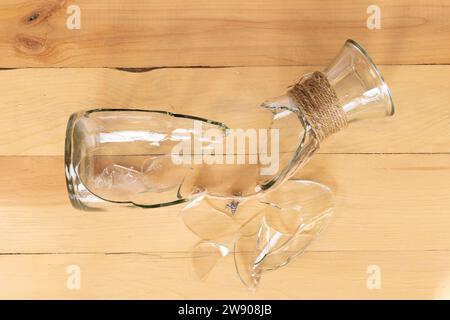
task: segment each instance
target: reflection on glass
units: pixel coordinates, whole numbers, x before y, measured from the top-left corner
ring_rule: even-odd
[[[276,190],[266,195],[248,200],[239,205],[233,215],[222,212],[208,203],[208,197],[199,197],[193,206],[189,204],[182,209],[182,217],[187,227],[203,240],[193,248],[193,265],[197,274],[204,278],[217,262],[229,252],[233,252],[237,272],[242,282],[248,287],[252,289],[256,288],[263,273],[283,266],[302,253],[315,237],[321,233],[332,215],[334,208],[334,198],[329,188],[321,184],[309,181],[289,180]]]

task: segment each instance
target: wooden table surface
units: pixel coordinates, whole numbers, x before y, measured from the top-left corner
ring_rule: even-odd
[[[337,298],[450,298],[450,65],[450,2],[442,0],[414,1],[376,1],[381,10],[381,29],[368,29],[366,22],[371,1],[346,0],[342,1],[264,0],[254,1],[170,0],[166,1],[110,0],[1,0],[0,8],[0,298]],[[248,292],[236,275],[231,257],[225,257],[205,280],[197,280],[191,269],[190,249],[198,239],[186,229],[178,215],[179,207],[150,210],[126,210],[110,213],[86,213],[73,209],[67,199],[63,163],[65,126],[70,114],[78,110],[97,107],[154,108],[201,115],[236,112],[281,93],[303,73],[323,68],[348,38],[359,40],[378,64],[392,90],[397,110],[395,117],[358,123],[326,141],[314,159],[295,177],[315,180],[330,185],[337,197],[336,216],[328,229],[302,256],[283,269],[265,274],[257,293]],[[67,289],[68,266],[80,266],[82,287],[78,290]],[[372,290],[367,287],[368,267],[374,265],[381,271],[381,288]],[[81,29],[68,29],[66,24],[72,4],[81,9]]]

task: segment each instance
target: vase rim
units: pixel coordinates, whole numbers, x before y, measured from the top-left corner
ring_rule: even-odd
[[[384,94],[388,97],[389,103],[389,107],[386,114],[387,116],[391,116],[395,114],[395,106],[392,97],[391,91],[384,78],[380,71],[372,59],[364,48],[356,41],[352,39],[346,39],[345,46],[349,47],[355,50],[365,58],[368,64],[373,70],[381,82],[381,87]]]

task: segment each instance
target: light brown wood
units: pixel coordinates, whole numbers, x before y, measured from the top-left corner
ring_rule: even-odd
[[[71,113],[81,110],[101,107],[162,109],[209,118],[225,122],[231,127],[254,127],[258,116],[263,113],[258,108],[264,100],[281,94],[304,73],[321,67],[258,67],[254,68],[188,69],[162,69],[144,73],[134,73],[105,69],[36,69],[0,71],[0,86],[2,90],[0,101],[2,112],[0,119],[0,155],[63,155],[66,123]],[[447,104],[450,99],[450,66],[385,66],[382,70],[392,90],[397,109],[396,114],[393,118],[358,122],[325,141],[320,151],[326,153],[450,153],[450,109]]]
[[[336,215],[328,230],[309,250],[317,251],[450,250],[450,236],[447,229],[450,224],[450,155],[338,155],[318,154],[305,168],[296,174],[296,178],[308,179],[324,183],[335,191],[337,199]],[[68,200],[65,188],[62,157],[0,157],[0,167],[5,174],[0,175],[0,233],[1,253],[125,252],[188,252],[199,239],[185,227],[179,213],[181,206],[145,210],[137,208],[120,210],[116,212],[90,213],[72,209]],[[5,173],[14,169],[14,183],[11,175]]]
[[[450,255],[448,251],[394,251],[388,252],[366,251],[362,252],[309,252],[293,262],[282,270],[266,273],[256,293],[249,292],[240,282],[235,272],[232,257],[227,257],[220,261],[204,281],[197,279],[192,268],[190,257],[183,254],[129,254],[125,255],[83,254],[68,254],[0,256],[0,282],[2,286],[0,298],[52,298],[67,299],[94,298],[111,299],[115,298],[132,299],[274,299],[334,299],[338,298],[369,299],[449,299],[449,273]],[[74,265],[80,267],[81,275],[81,290],[68,290],[66,284],[68,280],[67,268]],[[368,276],[367,267],[377,265],[381,270],[381,288],[377,290],[369,290],[366,284]]]
[[[25,1],[21,0],[3,0],[0,5],[0,67],[40,67],[59,66],[82,67],[134,67],[191,66],[298,65],[326,64],[336,53],[348,37],[362,42],[378,63],[393,64],[445,64],[450,62],[449,32],[450,22],[450,4],[444,0],[412,1],[376,1],[381,10],[381,29],[369,30],[366,22],[369,16],[367,9],[373,2],[352,0],[338,1],[304,1],[292,0],[251,2],[235,0],[223,1],[198,0],[154,1],[128,0],[115,1],[103,0],[79,0],[75,2],[60,0]],[[81,10],[81,30],[69,30],[66,26],[67,6],[77,4]]]
[[[450,299],[450,65],[450,25],[450,3],[444,0],[388,1],[324,0],[236,1],[194,0],[190,1],[90,0],[3,0],[0,4],[0,286],[0,298],[151,298],[310,299],[314,298],[425,299]],[[88,213],[73,209],[67,199],[63,161],[65,127],[70,114],[79,110],[103,107],[156,109],[201,116],[225,122],[231,127],[253,127],[261,113],[257,106],[266,99],[281,94],[304,73],[322,69],[336,54],[347,38],[353,38],[363,45],[378,64],[392,91],[397,110],[395,117],[358,123],[326,140],[316,156],[294,177],[318,181],[330,186],[336,195],[336,213],[328,229],[308,248],[306,253],[281,270],[265,274],[257,293],[251,293],[239,282],[231,256],[221,260],[204,282],[197,279],[192,268],[191,248],[200,240],[185,227],[179,214],[180,206],[148,210],[117,208],[114,212]],[[74,4],[81,8],[81,30],[66,29],[67,7]],[[366,25],[368,6],[376,4],[381,8],[381,30],[369,30]],[[67,269],[71,264],[81,267],[81,290],[69,290]],[[381,268],[381,290],[369,290],[367,268],[373,265]],[[28,69],[3,68],[45,67]]]

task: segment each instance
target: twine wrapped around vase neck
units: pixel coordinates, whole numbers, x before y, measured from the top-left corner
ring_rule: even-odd
[[[315,72],[309,77],[303,78],[288,91],[288,94],[302,113],[311,126],[320,142],[328,136],[346,127],[348,123],[345,113],[339,105],[338,99],[335,91],[332,87],[325,75],[321,72]]]

